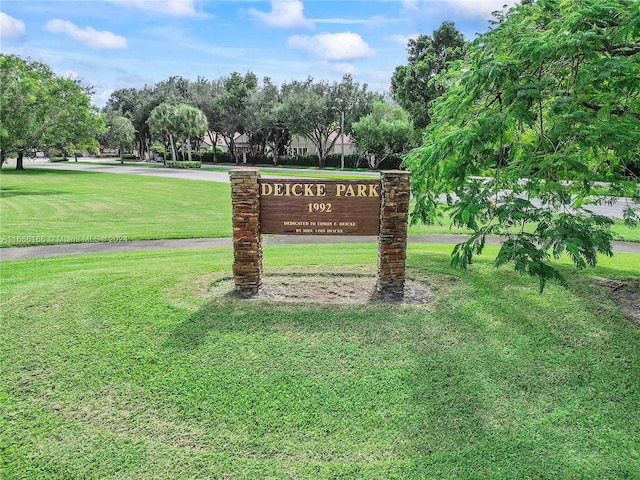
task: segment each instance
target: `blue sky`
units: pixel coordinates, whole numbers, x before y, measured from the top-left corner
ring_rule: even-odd
[[[349,71],[357,82],[368,83],[370,90],[388,91],[392,73],[397,65],[406,64],[406,45],[409,38],[432,33],[444,20],[452,20],[468,40],[487,30],[491,12],[506,4],[513,5],[515,0],[413,0],[397,1],[279,0],[275,1],[213,0],[3,0],[0,4],[0,51],[34,59],[47,64],[58,74],[78,77],[95,88],[94,104],[102,107],[113,90],[154,84],[171,76],[216,79],[237,72],[253,71],[259,78],[267,76],[278,84],[295,79],[338,80]]]

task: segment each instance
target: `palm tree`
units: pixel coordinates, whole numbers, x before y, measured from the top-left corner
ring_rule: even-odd
[[[208,130],[208,122],[205,114],[200,110],[194,107],[184,104],[177,106],[176,123],[178,130],[186,139],[188,151],[188,161],[192,160],[191,138],[202,138]]]
[[[162,103],[151,111],[148,121],[149,127],[152,134],[162,136],[163,142],[165,146],[168,138],[171,148],[173,162],[177,160],[174,138],[178,129],[176,128],[178,115],[177,116],[178,109],[177,107],[166,103]],[[164,162],[166,166],[166,151],[165,149]]]

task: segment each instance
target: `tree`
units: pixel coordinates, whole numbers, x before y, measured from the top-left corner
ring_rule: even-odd
[[[421,35],[416,39],[410,39],[407,46],[408,58],[408,64],[396,67],[391,80],[391,90],[394,100],[406,110],[410,115],[416,128],[423,129],[430,121],[431,115],[429,106],[433,100],[442,94],[447,86],[434,80],[436,76],[446,71],[450,64],[463,58],[465,54],[465,42],[463,36],[455,27],[454,22],[444,21],[432,36],[426,35]]]
[[[252,91],[247,101],[247,110],[252,113],[246,117],[246,133],[250,140],[251,156],[264,156],[268,145],[273,156],[273,163],[277,164],[279,156],[285,155],[287,146],[291,140],[291,136],[288,130],[281,112],[281,107],[283,103],[283,95],[281,90],[277,85],[273,84],[269,78],[264,78],[262,87]]]
[[[164,162],[166,166],[166,148],[168,144],[171,148],[172,158],[173,162],[177,159],[175,143],[178,128],[176,123],[177,119],[177,107],[166,103],[162,103],[151,111],[148,121],[149,128],[152,135],[161,138],[165,149],[164,158]]]
[[[235,133],[244,134],[246,126],[246,120],[249,113],[246,108],[248,99],[251,92],[257,88],[257,78],[255,74],[251,72],[247,72],[244,77],[235,71],[228,77],[223,80],[223,90],[217,98],[217,103],[220,117],[217,125],[226,142],[233,159],[237,162],[239,161],[235,147]]]
[[[189,105],[183,104],[176,106],[170,105],[166,103],[162,103],[155,108],[151,113],[148,121],[150,130],[154,136],[161,136],[166,148],[167,142],[171,147],[173,160],[177,160],[176,141],[181,141],[183,145],[187,145],[188,155],[188,160],[191,161],[192,157],[192,149],[191,142],[192,138],[201,139],[208,130],[208,126],[207,119],[204,113],[198,109]]]
[[[62,110],[56,115],[56,123],[51,128],[47,129],[46,133],[40,141],[41,145],[57,149],[65,158],[69,155],[77,156],[79,152],[90,150],[97,150],[98,146],[97,138],[106,130],[104,119],[98,114],[97,109],[90,104],[90,97],[91,89],[83,87],[75,81],[64,79],[59,84],[55,96],[64,99],[64,106],[60,105]]]
[[[214,162],[218,161],[216,156],[219,132],[221,129],[221,112],[217,97],[223,93],[223,83],[221,79],[210,81],[200,77],[196,81],[190,84],[190,95],[193,105],[205,114],[209,127],[208,135],[213,148]]]
[[[317,151],[319,168],[324,168],[327,156],[342,133],[349,133],[351,124],[370,112],[376,99],[381,99],[379,95],[367,91],[367,84],[361,85],[353,81],[351,76],[346,74],[340,83],[335,82],[331,84],[325,81],[315,83],[311,77],[304,82],[295,81],[283,87],[285,96],[280,112],[288,129],[293,133],[304,136],[313,143]],[[345,132],[341,131],[343,122],[345,126]],[[345,121],[341,122],[343,114]]]
[[[352,124],[353,134],[359,149],[362,153],[369,156],[369,168],[377,168],[384,160],[393,155],[400,155],[406,153],[408,149],[417,145],[415,129],[406,112],[402,107],[396,107],[388,103],[374,102],[373,112]]]
[[[538,278],[541,291],[550,278],[566,285],[565,279],[551,261],[567,253],[577,268],[596,265],[598,253],[611,255],[611,219],[593,214],[587,206],[596,181],[606,181],[610,195],[619,190],[621,178],[631,178],[640,161],[640,3],[633,0],[540,0],[528,2],[498,14],[493,28],[474,42],[467,64],[445,79],[451,86],[435,101],[432,120],[426,131],[424,144],[406,160],[412,172],[412,190],[417,202],[412,218],[431,222],[437,219],[439,195],[446,194],[454,225],[469,227],[473,232],[469,240],[454,247],[451,263],[466,268],[483,249],[487,235],[505,236],[495,262],[497,267],[511,262],[518,272]],[[637,224],[637,210],[626,208],[625,219],[629,225]],[[599,201],[613,200],[607,196]]]
[[[103,110],[106,115],[128,117],[131,121],[135,130],[135,143],[139,158],[143,159],[147,157],[149,151],[150,137],[150,133],[147,121],[151,112],[161,101],[161,95],[156,91],[156,87],[146,86],[141,89],[130,88],[118,90],[112,93]]]
[[[192,147],[191,142],[192,138],[201,139],[208,130],[208,126],[207,119],[204,113],[198,109],[189,105],[183,104],[178,106],[175,112],[176,116],[175,123],[177,130],[186,144],[188,152],[188,161],[192,161]]]
[[[122,164],[124,160],[123,156],[125,150],[131,149],[135,138],[135,130],[133,124],[130,119],[122,116],[116,116],[108,118],[108,129],[106,137],[106,141],[109,146],[115,146],[119,150],[121,162]]]
[[[86,145],[104,129],[104,124],[96,109],[91,106],[88,89],[82,87],[78,82],[55,75],[47,65],[29,60],[25,60],[13,55],[0,54],[0,141],[0,149],[3,163],[6,154],[17,154],[16,170],[24,170],[23,157],[26,152],[41,149],[45,150],[51,148],[66,149],[73,145]]]

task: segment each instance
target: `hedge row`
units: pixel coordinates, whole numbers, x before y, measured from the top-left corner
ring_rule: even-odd
[[[312,154],[282,157],[278,159],[278,165],[286,166],[305,167],[318,167],[318,159],[316,155]],[[232,163],[233,160],[228,152],[218,152],[214,158],[213,152],[196,152],[192,153],[192,160],[210,164],[215,163]],[[349,169],[360,168],[364,169],[369,167],[368,162],[357,155],[344,155],[344,167]],[[247,156],[247,164],[254,165],[274,165],[273,159],[265,156]],[[390,157],[383,162],[378,168],[387,170],[398,169],[403,160],[399,157]],[[331,154],[327,156],[325,166],[329,168],[341,168],[341,154]],[[167,153],[167,159],[171,160],[171,153]]]

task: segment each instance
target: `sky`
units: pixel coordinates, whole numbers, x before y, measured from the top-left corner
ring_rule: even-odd
[[[468,41],[488,29],[492,11],[514,4],[516,0],[356,0],[280,0],[268,1],[222,0],[1,0],[0,5],[0,51],[48,64],[58,75],[80,79],[95,89],[94,104],[102,108],[113,91],[123,88],[138,88],[155,84],[172,76],[180,76],[193,80],[202,77],[212,80],[237,72],[243,74],[251,70],[260,79],[268,77],[277,84],[312,77],[316,80],[339,81],[345,73],[350,73],[357,82],[368,85],[370,91],[388,92],[395,66],[407,64],[407,41],[422,34],[431,34],[443,21],[452,20]]]

